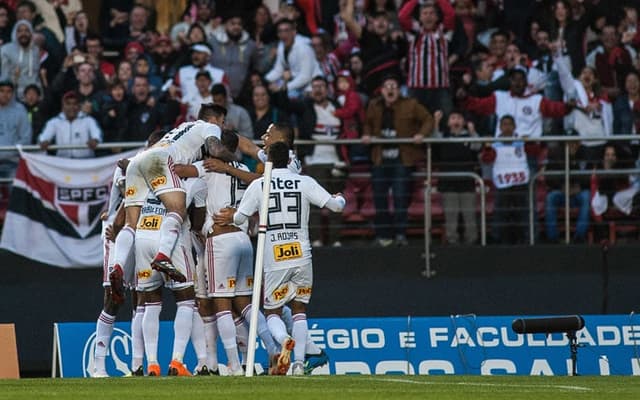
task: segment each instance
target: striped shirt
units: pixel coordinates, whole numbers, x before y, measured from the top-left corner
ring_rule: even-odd
[[[407,83],[410,88],[423,88],[432,89],[449,87],[448,46],[448,41],[442,30],[438,29],[437,31],[431,32],[420,31],[410,43],[408,55],[408,81]]]

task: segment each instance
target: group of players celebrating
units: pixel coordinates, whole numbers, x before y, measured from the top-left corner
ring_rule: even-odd
[[[293,131],[288,125],[271,125],[263,136],[264,146],[260,148],[233,130],[224,128],[225,108],[212,104],[202,104],[197,121],[184,123],[164,135],[155,133],[150,136],[147,148],[129,160],[121,160],[115,170],[109,207],[104,224],[104,306],[97,321],[93,373],[93,377],[107,377],[105,361],[116,314],[125,297],[125,288],[131,289],[135,310],[132,321],[133,352],[131,370],[133,375],[145,375],[143,361],[146,357],[146,375],[157,376],[162,374],[158,359],[159,318],[162,306],[162,286],[172,290],[176,303],[172,360],[167,369],[167,375],[188,376],[193,374],[183,361],[186,346],[191,339],[198,361],[192,372],[197,375],[245,375],[249,322],[254,311],[258,313],[258,334],[269,355],[269,375],[303,375],[328,362],[327,355],[309,338],[306,311],[312,292],[312,260],[308,229],[309,209],[312,204],[339,213],[346,204],[341,194],[330,194],[311,177],[300,174],[301,166],[293,150]],[[253,285],[253,247],[247,232],[249,220],[261,207],[263,178],[236,160],[239,153],[248,155],[263,163],[269,160],[273,164],[264,255],[263,313],[251,307]],[[219,336],[227,358],[226,366],[218,365],[217,347]]]

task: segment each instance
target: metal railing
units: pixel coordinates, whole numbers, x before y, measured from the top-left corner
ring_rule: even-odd
[[[440,178],[465,177],[474,179],[480,187],[481,214],[481,245],[486,245],[486,192],[483,179],[478,175],[472,172],[432,172],[432,145],[447,143],[528,142],[559,142],[564,143],[564,171],[538,171],[529,181],[529,218],[530,244],[535,244],[535,230],[533,188],[538,177],[544,175],[564,176],[565,182],[565,204],[568,205],[570,196],[569,189],[570,175],[592,175],[594,171],[570,171],[569,166],[570,157],[569,146],[571,142],[605,141],[610,142],[629,141],[640,141],[640,135],[612,135],[614,136],[594,137],[587,138],[576,136],[544,136],[536,138],[500,137],[474,137],[424,138],[421,143],[425,145],[426,155],[424,232],[426,253],[426,272],[430,271],[430,254],[431,240],[430,236],[431,226],[431,206],[432,178],[436,177]],[[400,139],[386,139],[372,138],[366,143],[359,139],[332,139],[328,138],[324,140],[296,140],[296,145],[331,144],[335,145],[368,144],[415,144],[414,138]],[[145,142],[119,142],[115,143],[100,143],[96,149],[109,149],[118,148],[123,149],[140,148],[144,146]],[[640,169],[625,169],[612,171],[595,171],[596,175],[640,174]],[[570,244],[570,207],[565,206],[565,242]],[[83,149],[88,147],[81,145],[51,145],[47,150],[70,149]],[[22,151],[41,151],[40,147],[36,145],[21,146]],[[19,146],[0,146],[0,151],[16,151]],[[10,178],[0,178],[0,182],[11,182]]]
[[[590,170],[592,171],[583,170],[575,171],[570,169],[567,177],[567,171],[538,171],[530,180],[528,186],[529,208],[529,233],[530,245],[535,245],[535,213],[536,209],[535,192],[534,188],[538,177],[543,176],[565,176],[564,187],[565,185],[564,196],[565,204],[564,209],[565,243],[570,245],[570,196],[571,198],[568,176],[589,176],[593,175],[600,176],[620,176],[636,174],[640,174],[640,169],[618,169],[616,170]]]

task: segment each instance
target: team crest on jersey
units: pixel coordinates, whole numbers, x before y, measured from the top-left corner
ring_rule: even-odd
[[[100,220],[100,215],[106,208],[109,196],[109,187],[104,185],[103,186],[75,187],[56,187],[55,204],[56,208],[67,222],[74,228],[80,237],[85,238],[92,232],[96,225]]]
[[[150,181],[151,186],[154,190],[155,189],[158,187],[166,184],[167,180],[165,176],[159,176]]]
[[[533,110],[531,106],[525,105],[522,110],[523,114],[528,116],[532,114],[533,112]]]

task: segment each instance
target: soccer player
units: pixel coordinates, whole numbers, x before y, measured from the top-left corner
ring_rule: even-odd
[[[276,341],[283,347],[276,364],[277,374],[286,375],[290,365],[292,350],[294,361],[291,374],[304,375],[305,346],[308,333],[306,314],[306,306],[309,302],[312,290],[312,259],[308,228],[309,210],[311,204],[337,212],[341,212],[345,205],[345,198],[340,194],[331,195],[312,178],[292,173],[287,169],[289,158],[289,147],[284,143],[278,142],[269,146],[269,159],[273,164],[268,221],[264,258],[264,304],[269,329]],[[225,208],[214,216],[214,223],[222,225],[233,223],[239,226],[261,208],[263,177],[250,183],[237,209]],[[281,318],[281,310],[286,303],[291,307],[293,315],[292,337],[288,335],[285,325]]]
[[[212,104],[205,104],[201,106],[197,121],[184,123],[168,133],[150,149],[135,156],[126,167],[126,185],[125,197],[126,217],[125,226],[117,235],[114,252],[114,264],[109,276],[114,300],[121,303],[123,299],[123,265],[133,246],[135,238],[135,227],[140,215],[142,206],[151,192],[156,196],[168,212],[159,228],[158,251],[150,263],[153,269],[164,273],[176,282],[184,282],[188,279],[175,267],[170,258],[179,236],[186,213],[186,200],[181,181],[174,171],[174,163],[189,164],[203,157],[203,148],[212,155],[225,159],[232,159],[233,155],[225,153],[224,148],[219,145],[221,132],[219,127],[224,123],[225,108]]]
[[[103,308],[97,321],[96,330],[96,345],[94,355],[94,368],[93,377],[108,377],[105,361],[116,315],[123,300],[122,296],[115,302],[109,276],[109,266],[113,264],[113,250],[115,237],[124,223],[124,210],[121,205],[124,198],[125,178],[120,167],[115,167],[107,210],[102,216],[103,222],[102,238],[103,242],[103,285],[104,289]],[[134,375],[140,375],[142,370],[138,368],[141,364],[142,345],[141,336],[141,322],[144,303],[140,302],[138,297],[133,295],[134,311],[132,322],[133,349],[132,360],[132,370]],[[147,141],[147,147],[153,146],[162,136],[162,131],[153,131]],[[127,268],[132,273],[124,279],[131,284],[134,280],[133,268]],[[126,264],[133,264],[133,259],[127,259]],[[136,365],[139,358],[140,365]]]
[[[294,136],[293,129],[288,125],[279,123],[275,123],[270,125],[262,136],[263,144],[263,148],[260,148],[251,141],[239,135],[238,149],[243,153],[250,156],[263,163],[267,162],[267,152],[270,145],[274,143],[281,142],[286,143],[289,147],[289,161],[287,166],[292,173],[300,173],[302,169],[301,164],[293,150],[294,142]],[[241,170],[222,160],[215,158],[209,158],[203,161],[203,165],[208,172],[216,172],[230,174],[246,182],[259,178],[261,174]]]
[[[160,200],[150,192],[141,211],[135,238],[136,269],[139,287],[144,291],[145,309],[142,324],[145,350],[148,364],[148,376],[160,376],[160,370],[157,357],[159,326],[159,317],[162,306],[162,284],[172,290],[177,304],[177,309],[174,324],[173,356],[168,371],[168,375],[187,376],[191,375],[183,363],[185,349],[191,335],[195,302],[195,296],[192,277],[194,265],[190,232],[191,226],[189,219],[183,223],[179,241],[173,254],[174,266],[179,273],[187,279],[185,281],[165,280],[164,275],[150,266],[159,246],[160,227],[168,214],[167,210]],[[203,209],[206,205],[206,186],[203,180],[195,178],[185,181],[184,186],[186,190],[186,205],[192,205],[196,209]],[[194,225],[202,226],[197,221]]]

